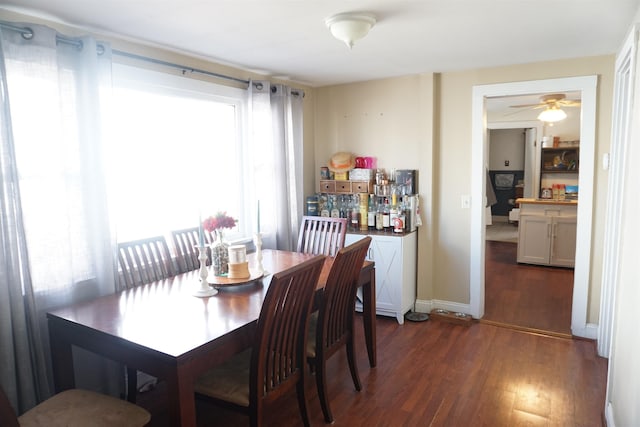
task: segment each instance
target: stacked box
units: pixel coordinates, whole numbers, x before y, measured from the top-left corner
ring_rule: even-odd
[[[374,169],[355,168],[350,171],[349,176],[349,180],[366,181],[374,181]]]

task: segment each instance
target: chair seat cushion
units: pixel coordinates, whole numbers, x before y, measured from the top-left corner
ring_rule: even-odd
[[[251,358],[251,349],[247,349],[233,357],[224,363],[206,372],[197,379],[194,387],[196,392],[213,398],[231,402],[240,406],[249,407],[249,401],[250,366]]]
[[[21,427],[37,426],[56,427],[84,427],[88,426],[103,427],[117,426],[122,427],[144,426],[148,423],[151,417],[147,411],[140,407],[125,401],[109,396],[85,390],[73,389],[57,394],[20,416],[19,420]]]

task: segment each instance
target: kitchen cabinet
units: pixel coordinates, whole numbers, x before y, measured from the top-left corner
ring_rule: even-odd
[[[394,235],[387,233],[364,232],[360,233],[347,233],[345,241],[346,246],[368,235],[372,237],[367,259],[375,262],[376,298],[376,314],[395,317],[399,324],[404,324],[404,314],[414,308],[416,297],[417,232]],[[359,292],[355,310],[362,311],[361,297]]]
[[[567,267],[575,267],[575,255],[577,216],[577,202],[553,202],[549,201],[537,202],[533,199],[519,199],[520,207],[519,233],[517,253],[517,262],[522,263]]]

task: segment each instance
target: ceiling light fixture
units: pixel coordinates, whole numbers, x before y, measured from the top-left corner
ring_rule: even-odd
[[[538,120],[552,123],[564,120],[567,116],[566,112],[556,106],[550,106],[539,114]]]
[[[330,30],[333,36],[337,39],[344,42],[351,49],[353,46],[354,42],[366,36],[371,28],[376,24],[376,17],[367,13],[340,13],[325,19],[325,23]]]

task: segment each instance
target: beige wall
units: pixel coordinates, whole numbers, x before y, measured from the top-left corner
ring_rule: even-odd
[[[439,74],[424,74],[314,89],[297,85],[305,91],[304,154],[304,190],[306,195],[316,191],[319,168],[325,164],[334,151],[349,150],[357,154],[376,156],[380,167],[418,169],[423,225],[419,231],[418,266],[418,299],[469,303],[470,211],[461,209],[460,195],[470,193],[471,147],[471,94],[473,85],[599,74],[597,139],[596,156],[598,160],[609,148],[611,102],[613,83],[613,55]],[[588,323],[597,323],[599,308],[601,264],[607,176],[600,168],[596,168],[592,260]],[[112,42],[113,48],[245,79],[266,77],[151,46],[145,46],[98,33],[98,38]],[[0,10],[0,19],[41,22],[70,35],[81,34],[85,31]],[[212,79],[208,77],[194,75],[195,78]],[[157,68],[149,64],[137,64]]]
[[[471,117],[472,87],[476,85],[590,75],[599,75],[596,133],[596,160],[609,150],[614,55],[512,66],[428,75],[412,76],[321,88],[316,90],[316,168],[322,166],[334,151],[349,150],[360,155],[373,155],[379,157],[378,166],[386,168],[416,168],[420,170],[420,192],[423,199],[425,226],[419,232],[418,300],[440,300],[469,304],[470,210],[461,208],[461,196],[471,192]],[[596,165],[592,257],[588,323],[598,323],[602,249],[607,179],[606,172]],[[433,177],[431,186],[422,186],[425,174]]]

